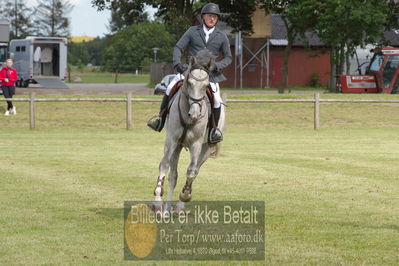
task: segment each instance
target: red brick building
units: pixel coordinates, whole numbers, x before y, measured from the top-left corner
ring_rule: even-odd
[[[243,60],[245,67],[243,70],[243,88],[253,88],[266,87],[267,82],[267,78],[269,78],[269,87],[277,88],[282,78],[282,71],[284,50],[287,44],[287,33],[283,21],[279,15],[272,15],[272,33],[270,38],[244,38],[243,42],[247,48],[243,49]],[[330,76],[331,65],[330,58],[331,49],[322,43],[318,37],[313,33],[308,32],[305,36],[304,40],[297,38],[294,43],[289,59],[288,87],[299,86],[310,86],[312,75],[317,75],[320,85],[327,86]],[[233,57],[233,63],[221,72],[229,79],[221,84],[222,87],[240,87],[239,76],[239,70],[237,69],[235,78],[234,69],[239,65],[234,63],[235,53],[235,40],[231,38],[231,46]],[[260,54],[267,55],[267,45],[258,55],[258,57],[249,62],[249,59],[253,58],[253,54],[268,42],[269,40],[269,77],[267,75],[267,58],[263,63]]]

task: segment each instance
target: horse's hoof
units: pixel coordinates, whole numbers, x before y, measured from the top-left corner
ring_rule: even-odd
[[[151,205],[151,208],[155,214],[162,214],[162,202],[160,201],[155,201],[157,202],[153,202]]]
[[[186,215],[187,215],[186,211],[186,207],[184,206],[184,202],[180,201],[179,202],[178,201],[173,209],[173,213],[175,216]]]
[[[183,202],[179,201],[180,202],[177,202],[173,209],[173,214],[176,215],[186,215],[185,204]]]
[[[185,208],[179,208],[177,207],[173,209],[173,212],[174,216],[183,216],[187,214]]]
[[[170,217],[172,213],[170,211],[164,210],[162,214],[162,218],[168,218],[166,219],[170,218]]]
[[[192,196],[191,193],[185,193],[181,192],[179,195],[179,197],[180,201],[184,202],[188,202],[191,201]]]

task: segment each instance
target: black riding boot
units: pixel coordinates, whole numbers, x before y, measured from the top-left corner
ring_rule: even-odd
[[[151,121],[148,122],[147,125],[148,126],[154,130],[159,132],[163,129],[165,122],[167,114],[167,110],[169,101],[169,96],[165,94],[163,97],[160,109],[159,118],[155,120]]]
[[[214,119],[215,124],[211,123],[212,127],[210,130],[209,137],[209,142],[213,144],[217,143],[223,140],[223,136],[221,131],[218,128],[218,124],[220,117],[221,111],[221,107],[217,108],[212,108]]]

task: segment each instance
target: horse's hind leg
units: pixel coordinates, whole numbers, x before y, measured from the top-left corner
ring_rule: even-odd
[[[185,202],[187,202],[191,200],[192,196],[192,184],[199,171],[199,159],[201,151],[202,143],[198,141],[197,141],[190,146],[190,157],[191,161],[189,166],[187,170],[187,176],[186,182],[179,196],[180,201]]]
[[[165,144],[164,151],[164,155],[159,165],[159,174],[154,192],[155,199],[153,205],[155,213],[156,212],[161,211],[162,205],[162,198],[164,190],[164,180],[170,166],[170,161],[173,154],[177,146],[177,143],[171,140],[167,140]]]
[[[170,170],[168,178],[169,182],[169,190],[167,198],[165,205],[164,212],[169,212],[171,207],[171,203],[173,199],[173,193],[177,182],[178,174],[178,164],[180,153],[182,149],[182,146],[178,145],[175,150],[170,161]]]

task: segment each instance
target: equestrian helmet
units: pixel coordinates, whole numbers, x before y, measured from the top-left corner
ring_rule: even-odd
[[[207,3],[209,4],[204,5],[201,11],[201,15],[206,14],[216,14],[219,18],[221,15],[221,13],[218,5],[214,3]]]

